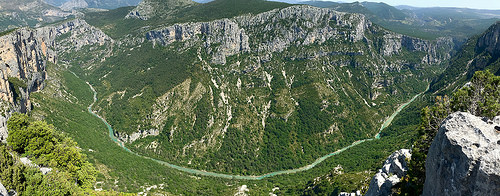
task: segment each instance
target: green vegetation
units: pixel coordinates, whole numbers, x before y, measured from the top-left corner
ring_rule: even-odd
[[[27,85],[25,81],[23,81],[16,77],[8,77],[8,80],[10,89],[13,93],[14,100],[17,101],[23,97],[20,96],[22,96],[21,92],[19,88],[26,89],[27,87]]]
[[[258,181],[246,181],[230,180],[200,176],[192,176],[166,167],[149,160],[138,157],[125,151],[109,139],[106,128],[102,122],[87,112],[86,108],[92,101],[92,93],[83,80],[53,64],[48,64],[48,73],[56,80],[51,80],[43,91],[32,94],[32,101],[41,105],[33,109],[33,116],[37,118],[42,117],[54,125],[57,130],[62,130],[77,141],[83,152],[87,155],[90,162],[94,164],[99,173],[96,181],[101,182],[95,186],[107,190],[112,190],[132,192],[138,192],[143,190],[140,186],[162,184],[168,185],[161,189],[155,190],[161,193],[210,195],[217,194],[234,194],[237,188],[243,184],[250,185],[250,193],[260,195],[269,193],[273,187],[281,187],[277,194],[296,195],[302,195],[309,184],[313,183],[316,177],[333,174],[335,180],[330,183],[323,182],[317,194],[326,194],[335,189],[342,191],[350,191],[357,190],[356,186],[362,184],[367,185],[376,168],[380,167],[387,156],[397,149],[409,147],[410,142],[405,135],[392,134],[379,140],[367,142],[352,148],[334,157],[328,159],[312,169],[301,173],[278,176]],[[333,168],[339,165],[343,166],[343,174],[336,174]],[[235,137],[235,141],[242,141],[229,129],[227,138]],[[246,165],[245,157],[235,157]],[[62,97],[56,96],[55,92],[63,92]],[[240,137],[250,138],[249,134]],[[397,123],[399,115],[393,123]],[[346,183],[351,181],[357,184]],[[322,180],[328,180],[324,176]],[[325,149],[330,153],[332,150]],[[360,179],[364,183],[359,183]]]
[[[98,93],[98,101],[95,108],[113,127],[124,140],[134,132],[158,130],[158,135],[145,137],[126,144],[129,149],[140,154],[185,167],[232,174],[255,175],[307,165],[316,159],[360,140],[373,137],[378,131],[381,121],[393,112],[395,105],[407,100],[425,89],[426,81],[441,69],[437,66],[420,65],[425,53],[403,49],[400,54],[374,59],[359,54],[380,55],[380,46],[376,46],[386,31],[374,25],[375,34],[367,33],[367,37],[374,42],[350,42],[347,36],[319,44],[315,43],[307,46],[293,45],[281,52],[274,52],[269,62],[257,62],[253,59],[260,54],[249,52],[228,57],[226,65],[218,65],[210,63],[219,43],[212,43],[211,48],[206,48],[199,42],[176,42],[167,46],[154,45],[148,42],[137,45],[114,48],[114,55],[88,69],[80,67],[80,60],[91,58],[92,54],[85,53],[61,55],[65,59],[75,62],[71,70],[92,84]],[[279,27],[269,32],[262,32],[263,26],[248,27],[244,30],[253,37],[250,46],[255,48],[270,35],[279,35]],[[398,71],[381,72],[371,66],[404,63]],[[300,28],[307,29],[306,21],[279,20],[275,23],[285,28],[296,23]],[[381,81],[389,81],[397,84],[376,90],[370,87],[375,81],[374,75]],[[221,98],[222,93],[228,96],[232,119],[228,119],[228,110]],[[269,89],[263,77],[267,73],[272,77]],[[332,23],[326,24],[347,32],[348,28]],[[318,47],[328,55],[309,58],[318,54]],[[268,113],[263,121],[263,109],[269,104]],[[104,21],[101,26],[113,25],[112,20]],[[248,69],[257,64],[261,67],[254,71]],[[238,79],[242,84],[241,90],[237,90]],[[162,95],[168,96],[168,100],[160,101]],[[380,97],[370,100],[370,96],[376,94]],[[206,35],[200,35],[200,40],[207,39]],[[138,21],[137,27],[145,24]],[[225,83],[224,89],[217,86]],[[206,138],[214,138],[210,143]],[[285,71],[288,78],[282,75]],[[228,1],[213,1],[219,3]],[[156,147],[151,149],[153,143]]]
[[[96,188],[112,191],[139,192],[144,190],[144,186],[149,186],[163,184],[167,185],[162,191],[173,194],[202,195],[227,194],[231,193],[233,189],[225,188],[227,183],[234,183],[229,180],[217,178],[200,178],[177,171],[150,160],[139,157],[124,150],[110,139],[105,124],[97,118],[87,112],[87,107],[93,102],[91,90],[85,82],[70,72],[53,64],[48,64],[48,73],[57,80],[49,82],[42,92],[33,93],[31,97],[34,103],[39,103],[40,107],[34,108],[32,114],[35,118],[42,118],[54,125],[57,130],[62,130],[77,141],[83,152],[98,171]],[[57,91],[64,92],[62,97],[54,96]]]
[[[302,3],[314,6],[321,7],[331,8],[338,11],[363,14],[372,22],[392,31],[411,36],[427,39],[435,39],[439,37],[448,36],[453,37],[457,45],[460,45],[469,37],[480,33],[485,30],[499,18],[491,18],[486,14],[482,14],[477,10],[454,8],[419,8],[410,10],[404,9],[401,10],[384,3],[366,2],[342,3],[309,1]]]
[[[142,20],[133,18],[125,19],[125,17],[134,7],[124,7],[102,12],[93,12],[85,15],[85,20],[90,24],[99,28],[113,38],[120,38],[128,34],[133,34],[144,33],[144,29],[141,27],[150,26],[155,27],[168,25],[172,25],[176,23],[208,21],[225,18],[230,18],[245,14],[255,14],[260,13],[274,9],[287,7],[292,5],[284,3],[261,0],[215,0],[210,2],[201,4],[197,4],[187,7],[158,9],[156,17],[146,20]]]
[[[6,30],[2,32],[0,32],[0,36],[4,36],[9,34],[17,30],[19,28],[11,28],[13,29]]]
[[[158,130],[160,135],[144,137],[125,145],[134,152],[181,166],[223,173],[250,175],[303,166],[326,154],[330,153],[361,139],[372,138],[378,131],[381,122],[396,109],[397,105],[424,90],[427,82],[442,71],[443,67],[421,64],[422,59],[426,54],[405,48],[398,54],[384,56],[380,54],[385,30],[375,25],[365,33],[366,41],[351,42],[349,27],[335,26],[335,21],[327,24],[341,32],[347,32],[321,44],[301,45],[302,39],[282,51],[265,56],[256,52],[242,53],[228,57],[225,66],[211,63],[212,55],[219,50],[220,43],[211,43],[210,47],[204,47],[203,43],[208,37],[199,35],[200,42],[178,42],[165,46],[153,45],[149,41],[135,43],[135,38],[143,38],[146,31],[179,22],[204,21],[250,13],[256,13],[289,5],[262,1],[239,1],[219,0],[211,3],[196,5],[152,20],[124,19],[131,7],[85,15],[89,23],[97,26],[117,40],[108,53],[113,55],[92,62],[95,55],[86,49],[102,50],[101,46],[87,46],[77,53],[59,55],[62,62],[70,62],[73,73],[55,65],[47,72],[57,79],[41,92],[32,95],[33,102],[41,106],[34,109],[33,116],[45,119],[74,138],[100,173],[97,177],[97,188],[133,192],[143,191],[144,186],[166,184],[162,191],[173,194],[233,194],[239,185],[248,184],[253,195],[268,194],[273,187],[279,186],[281,194],[294,195],[327,194],[339,191],[352,191],[368,183],[375,170],[389,154],[398,149],[410,147],[416,135],[415,124],[419,124],[418,112],[404,110],[401,116],[397,116],[393,124],[381,133],[382,139],[363,143],[323,162],[313,169],[297,174],[278,176],[258,181],[241,181],[189,175],[125,151],[108,138],[105,125],[86,111],[92,101],[92,93],[84,81],[91,83],[98,93],[98,101],[92,108],[110,123],[120,136],[140,131]],[[250,48],[257,48],[271,36],[281,35],[278,27],[294,26],[308,31],[308,21],[281,20],[272,23],[277,26],[275,31],[263,32],[267,24],[246,28],[245,32],[251,36]],[[421,101],[408,107],[412,109],[423,107],[426,102]],[[343,175],[331,169],[338,165],[343,167]],[[322,177],[320,182],[315,182],[316,177]],[[214,5],[223,11],[214,11]],[[207,13],[199,18],[199,13]]]
[[[447,96],[436,98],[436,104],[432,107],[426,107],[422,109],[421,118],[421,124],[418,130],[420,138],[415,141],[412,153],[412,158],[409,164],[409,170],[407,176],[403,180],[402,195],[419,195],[422,191],[425,180],[425,162],[428,151],[435,135],[436,135],[440,125],[445,118],[450,114],[457,111],[469,112],[477,116],[493,118],[495,116],[500,115],[500,76],[496,76],[488,71],[476,71],[472,79],[470,85],[464,87],[455,92],[449,99]]]
[[[54,169],[48,175],[42,175],[37,169],[14,162],[12,158],[3,145],[0,150],[2,158],[2,182],[5,183],[7,188],[16,190],[21,195],[42,195],[46,194],[65,195],[76,195],[81,194],[86,190],[91,189],[96,179],[96,170],[86,159],[85,155],[81,154],[77,147],[75,142],[59,133],[55,132],[52,126],[42,121],[33,121],[26,115],[16,113],[9,118],[7,123],[7,127],[9,131],[8,144],[14,152],[30,157],[40,166],[45,166]]]
[[[431,91],[441,95],[450,94],[463,86],[468,81],[470,81],[476,71],[481,70],[489,70],[496,75],[500,75],[500,53],[494,51],[490,51],[477,47],[477,43],[480,38],[487,39],[486,34],[497,31],[500,27],[500,23],[491,26],[486,32],[481,35],[473,36],[463,45],[461,50],[451,59],[444,65],[448,68],[436,79],[431,83]]]

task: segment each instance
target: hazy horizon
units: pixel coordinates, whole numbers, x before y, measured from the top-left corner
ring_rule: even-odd
[[[440,1],[432,0],[407,0],[403,1],[399,0],[344,0],[321,0],[323,1],[327,1],[349,3],[355,2],[357,1],[362,2],[366,1],[371,2],[383,2],[392,6],[398,6],[403,5],[415,7],[451,7],[464,8],[479,9],[496,10],[500,10],[500,1],[493,2],[490,0],[477,0],[473,1],[467,0],[438,0]],[[268,0],[271,1],[278,1],[282,2],[295,3],[302,2],[302,0]],[[305,0],[303,1],[309,1]]]

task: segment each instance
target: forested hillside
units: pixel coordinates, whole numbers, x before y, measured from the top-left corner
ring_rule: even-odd
[[[434,126],[442,117],[455,110],[473,110],[483,115],[494,116],[499,109],[498,97],[490,95],[498,92],[498,48],[499,22],[492,26],[486,33],[473,37],[456,52],[461,39],[467,37],[493,20],[469,15],[459,18],[450,12],[445,13],[456,22],[444,23],[445,19],[428,13],[413,17],[408,10],[400,10],[385,4],[369,3],[332,4],[325,8],[258,0],[217,0],[206,3],[198,3],[188,0],[145,0],[134,7],[124,7],[112,10],[83,9],[79,17],[49,24],[37,29],[26,28],[6,32],[0,44],[0,67],[5,71],[0,82],[0,94],[5,106],[0,121],[9,119],[6,132],[0,125],[0,136],[7,136],[7,145],[0,148],[3,157],[1,183],[22,195],[43,194],[58,194],[80,195],[130,193],[168,195],[337,195],[341,192],[367,191],[370,180],[387,156],[402,148],[419,148],[406,182],[398,190],[402,193],[421,190],[422,161],[433,132],[424,123]],[[26,157],[38,166],[24,166],[17,157]],[[427,15],[438,26],[422,22]],[[434,103],[436,95],[441,95],[435,108],[425,107]],[[61,186],[48,191],[49,184],[56,183]],[[52,168],[51,172],[44,174],[38,168]],[[472,79],[470,86],[458,91],[462,87]]]

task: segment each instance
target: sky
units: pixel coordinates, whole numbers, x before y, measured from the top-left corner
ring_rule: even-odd
[[[464,8],[485,9],[500,10],[500,0],[330,0],[337,2],[341,1],[342,2],[368,1],[373,2],[383,2],[393,6],[402,5],[407,5],[417,7],[460,7]],[[302,0],[276,0],[280,1],[297,2]],[[306,1],[308,0],[303,0]]]

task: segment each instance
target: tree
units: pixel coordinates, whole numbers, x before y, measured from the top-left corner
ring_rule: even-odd
[[[26,139],[28,138],[26,130],[29,124],[29,120],[28,116],[24,114],[14,113],[9,119],[7,122],[7,126],[9,134],[9,136],[7,140],[8,145],[12,146],[13,150],[14,150],[20,153],[24,153],[24,150],[26,146],[27,146],[29,141]]]
[[[428,151],[433,140],[443,120],[450,114],[457,111],[468,112],[477,116],[492,118],[500,114],[500,77],[493,74],[487,71],[477,71],[474,75],[469,84],[458,90],[452,95],[450,100],[447,96],[441,97],[437,97],[434,107],[426,107],[422,109],[421,116],[421,123],[419,130],[420,138],[415,141],[412,150],[412,158],[409,164],[408,174],[403,178],[402,195],[420,195],[423,189],[423,185],[425,181],[425,163]]]

